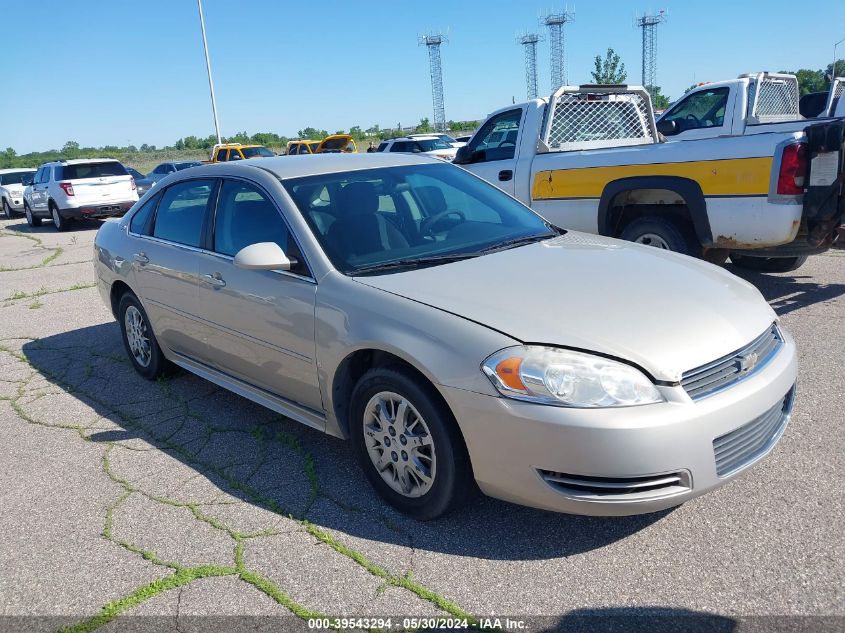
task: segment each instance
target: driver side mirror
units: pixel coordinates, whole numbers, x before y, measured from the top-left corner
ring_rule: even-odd
[[[33,177],[31,176],[23,176],[21,180],[21,182],[24,186],[28,186],[32,185],[33,181]]]
[[[665,136],[672,136],[677,134],[681,131],[678,125],[676,120],[662,120],[656,123],[656,128],[659,133]]]
[[[486,159],[486,150],[482,149],[476,150],[471,150],[468,144],[459,148],[458,149],[455,158],[452,162],[455,164],[470,164],[480,162],[484,162]]]
[[[236,253],[234,260],[234,264],[239,268],[247,270],[278,270],[289,271],[296,262],[289,259],[280,246],[274,242],[262,242],[247,246]]]

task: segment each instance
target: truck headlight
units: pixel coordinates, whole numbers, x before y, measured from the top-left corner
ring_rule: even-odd
[[[634,406],[662,402],[664,399],[651,380],[636,368],[623,363],[587,353],[542,346],[517,346],[504,349],[488,357],[482,364],[482,369],[499,392],[506,397],[544,404],[577,408],[596,408]]]

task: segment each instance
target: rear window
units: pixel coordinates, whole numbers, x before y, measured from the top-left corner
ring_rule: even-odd
[[[417,146],[421,148],[425,152],[437,150],[447,149],[451,149],[451,145],[439,139],[421,139],[417,141]]]
[[[251,148],[242,148],[242,152],[245,158],[264,157],[273,157],[274,153],[270,150],[264,147],[253,147]]]
[[[24,171],[22,172],[16,172],[10,173],[0,174],[0,185],[18,184],[22,184],[22,179],[24,176],[28,176],[32,177],[35,172],[29,171]]]
[[[126,168],[120,163],[114,162],[82,163],[56,167],[56,180],[71,180],[118,176],[128,176]]]
[[[389,144],[388,142],[383,142],[381,143],[380,143],[376,151],[379,152],[385,152]]]

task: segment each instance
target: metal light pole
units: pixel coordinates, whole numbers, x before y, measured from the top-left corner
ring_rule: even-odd
[[[209,55],[207,43],[205,27],[201,0],[197,0],[199,13],[202,36],[206,62],[212,107],[216,134],[218,144],[222,143],[220,133],[212,75]]]
[[[835,79],[836,75],[836,69],[835,65],[837,60],[836,59],[836,50],[839,44],[845,42],[845,38],[844,38],[834,44],[833,55],[833,59],[831,69],[831,84],[833,83],[833,79]]]

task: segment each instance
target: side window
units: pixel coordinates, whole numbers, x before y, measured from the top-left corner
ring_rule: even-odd
[[[48,183],[51,170],[52,167],[46,166],[41,168],[40,177],[38,181],[40,185],[41,184]]]
[[[270,200],[256,188],[244,182],[232,180],[225,180],[221,189],[216,212],[214,232],[214,251],[231,257],[244,247],[261,242],[274,241],[286,252],[288,243],[288,230],[282,217]]]
[[[130,221],[130,231],[135,234],[144,235],[148,234],[149,221],[161,196],[157,195],[152,198],[139,209],[132,217]]]
[[[231,149],[229,155],[229,159],[230,161],[234,161],[243,159],[243,157],[240,150],[238,149]]]
[[[520,122],[522,117],[522,109],[514,109],[500,114],[488,120],[473,138],[470,145],[470,152],[479,152],[478,157],[474,162],[485,162],[510,159],[514,158]]]
[[[40,183],[40,179],[43,168],[43,167],[37,170],[33,177],[33,184],[37,184]]]
[[[377,148],[376,152],[384,152],[387,148],[389,144],[386,142],[381,142]]]
[[[158,238],[189,246],[200,247],[203,223],[208,201],[214,188],[215,181],[211,179],[205,180],[193,180],[177,183],[167,188],[162,195],[156,216],[153,235]]]
[[[234,180],[225,180],[221,188],[215,217],[214,238],[214,251],[226,255],[233,256],[241,249],[254,243],[272,241],[279,245],[288,256],[297,260],[291,271],[299,274],[308,275],[303,259],[283,217],[266,195],[250,184]]]
[[[298,155],[300,146],[297,144],[293,144],[295,145],[292,145],[290,150],[289,153],[291,155]]]
[[[729,87],[702,90],[685,98],[671,109],[663,118],[663,120],[676,122],[680,132],[692,129],[719,127],[723,125],[726,106],[729,94]]]
[[[163,165],[159,164],[161,165],[156,166],[152,173],[156,174],[160,174],[164,173],[164,169]]]
[[[216,160],[218,162],[227,160],[227,156],[228,150],[224,149],[220,149],[217,153]]]
[[[173,173],[177,170],[175,166],[171,164],[167,164],[166,166],[165,164],[165,173]]]
[[[390,152],[403,152],[407,151],[407,142],[395,142],[391,147]]]

